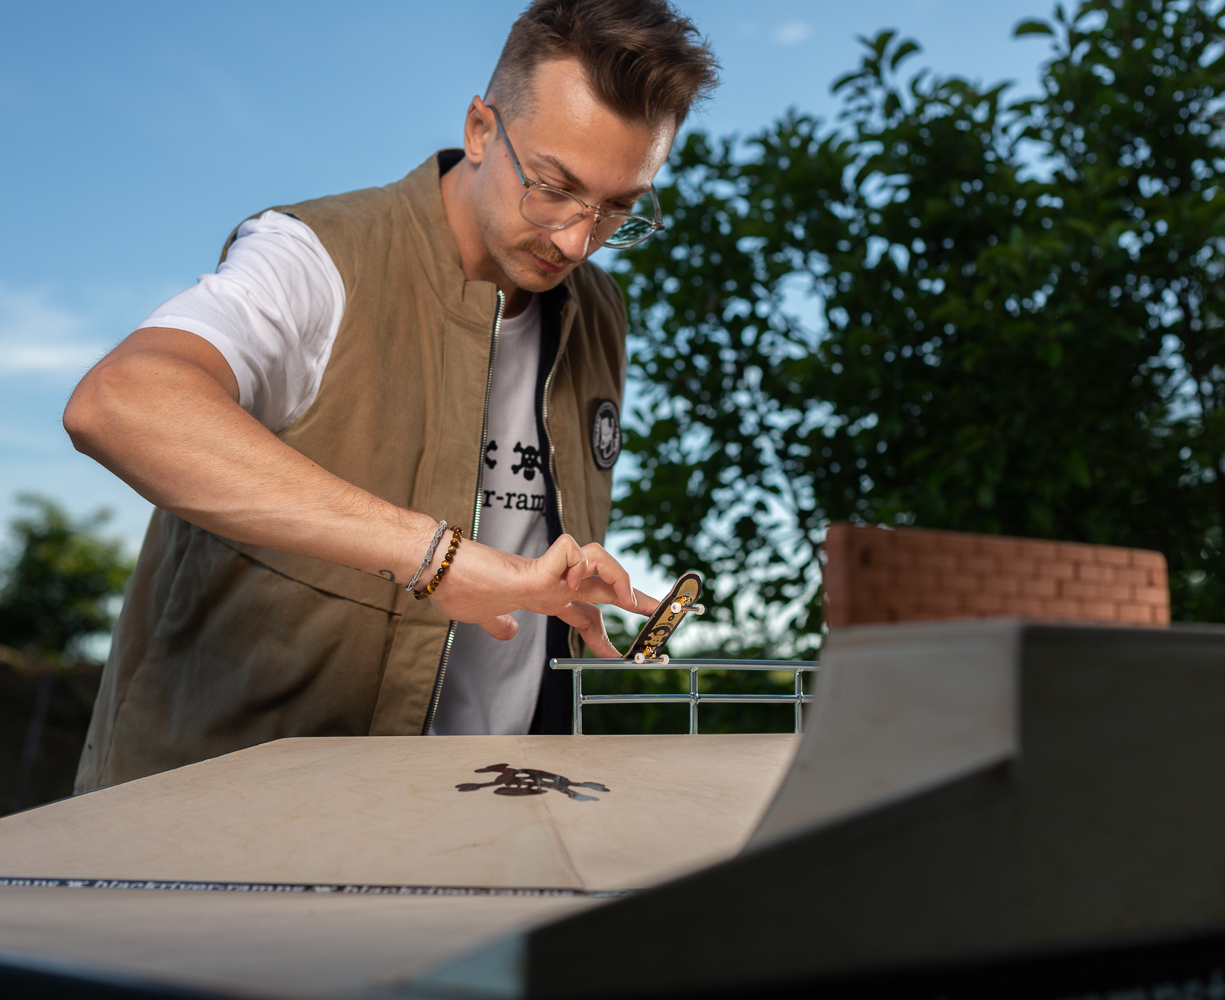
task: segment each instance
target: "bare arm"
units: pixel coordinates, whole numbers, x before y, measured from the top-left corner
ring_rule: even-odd
[[[281,441],[238,405],[238,382],[218,349],[198,336],[181,330],[150,328],[136,331],[98,363],[77,386],[64,413],[64,425],[76,448],[104,465],[154,504],[226,538],[312,556],[375,574],[389,569],[398,581],[408,581],[422,559],[437,524],[430,516],[400,508],[340,479]],[[634,593],[626,573],[598,544],[581,547],[565,535],[541,559],[529,560],[466,540],[432,601],[451,619],[478,623],[498,638],[510,638],[518,627],[508,612],[522,608],[557,616],[581,628],[585,641],[599,655],[617,655],[604,634],[598,610],[585,602],[613,603],[630,611],[648,614],[656,602]],[[442,545],[433,566],[442,561]]]

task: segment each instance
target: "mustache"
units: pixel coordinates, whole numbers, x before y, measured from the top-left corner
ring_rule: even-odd
[[[576,263],[567,257],[552,243],[536,239],[528,239],[518,245],[518,249],[527,251],[555,266],[564,267]]]

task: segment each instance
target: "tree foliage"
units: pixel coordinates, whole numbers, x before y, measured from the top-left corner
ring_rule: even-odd
[[[18,501],[32,510],[30,515],[13,520],[11,528],[15,544],[11,561],[0,570],[0,644],[22,651],[25,657],[52,667],[79,658],[85,641],[110,632],[114,624],[116,602],[132,570],[132,562],[123,555],[119,542],[100,538],[96,531],[110,516],[105,510],[77,522],[55,503],[41,496],[23,495]]]
[[[634,548],[665,569],[699,568],[726,598],[717,611],[757,648],[803,652],[821,622],[816,557],[830,520],[927,526],[1159,548],[1169,557],[1179,615],[1220,619],[1225,613],[1221,527],[1225,520],[1225,348],[1221,341],[1225,193],[1220,186],[1225,19],[1203,0],[1084,0],[1070,15],[1058,6],[1052,22],[1026,22],[1016,32],[1050,34],[1054,52],[1042,69],[1043,95],[1009,104],[1006,87],[902,70],[919,46],[885,31],[868,42],[860,67],[834,84],[844,109],[833,126],[795,112],[744,142],[692,133],[671,157],[671,182],[660,191],[668,229],[617,262],[635,331],[631,371],[641,395],[627,422],[626,449],[635,464],[615,505],[614,527],[636,533]]]
[[[28,495],[17,498],[31,513],[10,523],[14,543],[0,571],[0,814],[70,795],[100,678],[101,664],[88,657],[88,642],[112,631],[116,604],[133,567],[117,542],[100,538],[96,531],[108,518],[106,511],[75,521],[60,506],[40,496]]]

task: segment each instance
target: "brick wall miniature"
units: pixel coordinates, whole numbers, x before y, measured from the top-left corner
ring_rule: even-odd
[[[1115,547],[910,528],[887,530],[838,523],[830,526],[825,545],[826,559],[823,574],[826,596],[826,617],[831,627],[862,623],[998,616],[1015,616],[1166,627],[1171,619],[1166,560],[1160,552]]]

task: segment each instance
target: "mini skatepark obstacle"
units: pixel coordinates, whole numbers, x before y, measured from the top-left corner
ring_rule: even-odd
[[[420,995],[578,997],[722,995],[947,997],[1208,996],[1225,982],[1225,707],[1225,628],[1212,626],[1173,631],[1045,625],[991,620],[850,628],[834,632],[827,646],[807,734],[778,794],[739,857],[707,870],[508,939],[416,981]],[[596,947],[610,959],[595,978],[582,971]]]
[[[0,819],[0,966],[84,976],[250,997],[348,997],[410,976],[483,940],[670,879],[732,856],[743,846],[795,753],[798,736],[730,736],[472,737],[289,739],[270,743]]]

